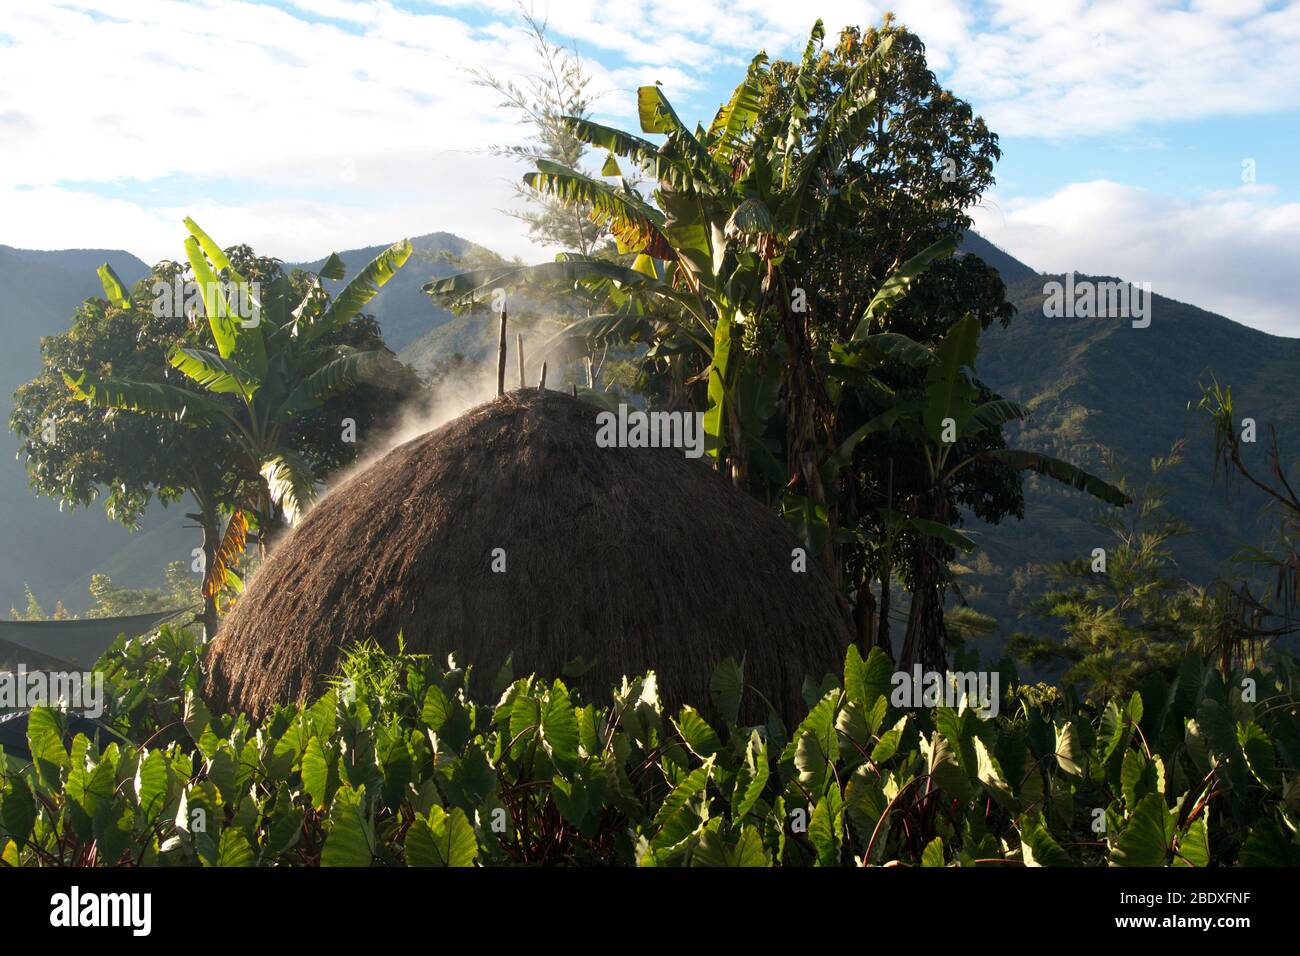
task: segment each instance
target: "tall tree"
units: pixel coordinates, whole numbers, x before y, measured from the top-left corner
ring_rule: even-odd
[[[277,260],[258,258],[246,246],[223,251],[190,220],[185,245],[195,296],[176,296],[187,273],[176,263],[164,263],[129,293],[106,265],[101,271],[107,299],[85,302],[69,333],[44,342],[42,375],[19,390],[11,425],[22,437],[34,489],[71,505],[87,505],[102,494],[110,517],[134,525],[152,498],[168,504],[188,494],[198,506],[194,516],[203,531],[205,626],[215,631],[219,591],[239,584],[235,568],[249,531],[261,542],[310,503],[320,477],[356,457],[357,441],[419,385],[415,375],[384,350],[377,326],[359,311],[410,253],[404,242],[383,253],[330,301],[319,278],[343,278],[342,260],[331,256],[319,276],[284,272]],[[239,302],[255,306],[246,317]]]
[[[798,64],[778,82],[761,52],[708,128],[688,129],[657,85],[637,91],[641,131],[663,137],[661,144],[578,117],[565,120],[576,136],[609,152],[602,181],[543,160],[524,182],[541,193],[583,208],[613,231],[622,250],[638,255],[631,268],[575,254],[535,267],[471,272],[429,284],[429,292],[450,298],[479,295],[488,288],[547,281],[572,283],[603,294],[610,310],[573,325],[572,334],[649,339],[648,358],[677,370],[672,383],[704,408],[710,452],[738,485],[764,495],[788,515],[834,577],[841,568],[842,512],[868,510],[845,491],[863,483],[850,471],[863,439],[885,433],[936,401],[926,379],[930,365],[947,369],[939,340],[974,309],[977,313],[961,335],[972,351],[980,326],[1007,310],[995,277],[964,264],[950,268],[945,289],[956,295],[980,289],[982,300],[946,302],[938,315],[915,325],[930,337],[920,342],[894,329],[892,319],[927,268],[951,254],[962,226],[957,217],[971,186],[940,208],[937,202],[898,200],[913,224],[891,248],[875,254],[889,274],[876,277],[865,262],[838,255],[839,244],[872,240],[864,224],[880,214],[866,206],[910,185],[903,173],[893,172],[888,183],[868,189],[868,174],[898,166],[897,157],[870,164],[862,156],[894,123],[882,123],[881,85],[909,89],[893,51],[901,30],[874,32],[838,71],[826,69],[819,21]],[[1019,501],[1015,470],[1030,467],[1115,499],[1123,497],[1063,463],[1023,454],[1016,459],[966,455],[958,475],[939,470],[924,441],[935,440],[929,418],[911,432],[912,472],[900,467],[900,499],[911,499],[911,537],[920,542],[934,536],[918,528],[947,529],[960,518],[954,505],[971,477],[994,475],[1013,508]],[[922,599],[913,643],[917,658],[938,666],[944,659],[941,556],[930,542],[916,549],[908,570]],[[994,401],[959,367],[948,374],[946,399]],[[655,185],[650,202],[626,184],[619,159],[634,164]],[[970,112],[946,118],[911,148],[921,153]],[[991,451],[1001,447],[1000,421],[968,437]],[[876,485],[870,512],[893,506]],[[782,109],[769,109],[774,83],[783,93]]]
[[[102,298],[88,299],[79,307],[67,332],[41,340],[42,366],[39,375],[16,390],[9,426],[20,437],[31,489],[68,507],[88,507],[100,500],[109,518],[135,529],[152,501],[168,506],[188,497],[194,509],[188,516],[202,529],[203,568],[211,567],[222,533],[222,514],[235,499],[238,476],[228,468],[235,449],[230,436],[218,428],[178,416],[162,418],[90,406],[71,393],[62,377],[63,369],[86,369],[97,375],[108,372],[163,387],[181,376],[168,368],[166,357],[175,346],[200,344],[198,329],[181,310],[152,309],[153,288],[171,288],[184,279],[184,267],[164,260],[136,285],[130,298],[118,295],[116,303]],[[215,592],[206,600],[205,621],[214,625],[217,612]]]
[[[786,261],[790,282],[808,301],[799,338],[851,349],[865,313],[870,311],[873,330],[899,333],[931,349],[958,320],[973,313],[984,330],[993,322],[1008,323],[1013,312],[997,274],[974,257],[929,256],[926,251],[955,243],[970,226],[968,210],[993,182],[993,166],[1000,155],[997,138],[965,102],[942,87],[928,67],[922,41],[887,14],[879,28],[845,28],[831,47],[810,43],[802,62],[774,62],[763,87],[759,126],[779,135],[788,114],[804,116],[801,136],[820,132],[846,90],[854,88],[860,69],[887,50],[887,64],[873,74],[871,117],[826,185],[825,212],[810,223],[801,243],[805,253]],[[904,429],[888,429],[869,435],[857,446],[833,493],[830,517],[842,530],[831,537],[864,646],[879,646],[891,654],[890,624],[892,580],[928,579],[919,566],[952,556],[952,544],[933,540],[890,516],[910,509],[945,514],[944,524],[958,522],[963,508],[990,522],[1022,514],[1021,481],[1012,470],[983,458],[945,482],[943,500],[936,498],[925,443]],[[882,411],[881,392],[862,389],[846,381],[829,426],[837,441],[850,436]],[[926,369],[893,362],[876,375],[895,394],[919,397]],[[869,306],[900,268],[912,285],[874,310]],[[989,429],[963,440],[988,451],[1002,446],[1001,430]],[[928,264],[922,272],[903,268],[918,257]],[[844,380],[845,370],[831,369],[834,379]],[[998,397],[985,388],[983,401]]]
[[[537,64],[536,71],[518,79],[503,78],[483,67],[468,70],[476,83],[501,95],[499,106],[516,114],[516,120],[530,131],[522,143],[493,147],[494,154],[525,161],[530,165],[543,160],[576,172],[581,169],[590,147],[565,124],[565,117],[590,118],[592,79],[576,49],[568,49],[549,40],[546,23],[520,4],[519,13]],[[517,185],[514,193],[526,205],[510,214],[528,225],[531,238],[540,244],[590,256],[609,248],[609,235],[599,222],[593,220],[582,205],[572,206]]]
[[[592,147],[572,131],[567,118],[591,119],[591,106],[601,95],[593,90],[593,78],[577,49],[551,42],[546,22],[519,3],[519,16],[534,56],[535,69],[520,78],[504,78],[483,67],[468,70],[477,84],[500,94],[499,108],[514,114],[519,125],[527,132],[522,142],[492,147],[491,152],[532,166],[542,161],[578,174],[590,165]],[[527,224],[531,238],[540,245],[579,255],[629,263],[631,258],[621,256],[610,230],[583,202],[570,203],[517,182],[513,189],[522,206],[511,211],[511,215]],[[618,375],[631,354],[610,342],[579,341],[570,335],[550,339],[532,352],[538,363],[548,359],[552,368],[575,359],[585,362],[592,383],[602,382],[602,371]],[[562,295],[550,294],[532,303],[551,315],[563,317],[591,316],[601,301],[600,291],[570,286]],[[528,314],[530,303],[519,303],[510,309],[512,324]],[[535,300],[544,289],[534,286],[529,297]]]

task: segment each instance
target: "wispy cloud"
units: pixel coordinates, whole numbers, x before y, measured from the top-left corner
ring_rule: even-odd
[[[388,0],[281,0],[278,4],[217,0],[180,4],[158,0],[70,0],[40,5],[5,5],[0,24],[0,242],[31,246],[103,245],[127,248],[148,259],[175,256],[181,214],[200,214],[213,231],[286,258],[312,258],[335,248],[443,228],[510,254],[537,256],[517,222],[501,214],[519,171],[480,152],[491,144],[517,141],[521,131],[462,67],[483,66],[510,77],[534,66],[514,0],[436,0],[410,6]],[[1017,0],[900,0],[896,3],[660,0],[650,7],[597,0],[535,0],[557,38],[576,43],[605,94],[596,104],[603,120],[634,123],[634,88],[659,80],[686,117],[707,118],[758,47],[788,57],[801,48],[813,19],[822,16],[831,35],[846,24],[872,24],[889,7],[925,40],[931,67],[1004,137],[1059,142],[1103,135],[1158,149],[1168,123],[1300,108],[1300,2],[1255,0],[1127,0],[1112,2]],[[981,218],[993,237],[1040,266],[1158,272],[1242,320],[1283,326],[1288,295],[1263,280],[1248,292],[1214,292],[1205,263],[1237,262],[1234,249],[1289,232],[1295,211],[1264,188],[1178,200],[1097,180],[1109,172],[1064,164],[1053,195],[989,197],[1006,219]],[[1147,239],[1116,245],[1083,234],[1086,204],[1098,200],[1169,220],[1134,225]],[[1160,260],[1154,230],[1182,253]],[[1100,261],[1036,261],[1060,253]],[[1243,289],[1240,272],[1225,287]]]
[[[1294,308],[1295,249],[1300,248],[1300,203],[1268,204],[1269,190],[1250,185],[1193,199],[1172,198],[1106,180],[1073,184],[1045,197],[1008,199],[993,194],[975,214],[976,229],[1002,248],[1017,254],[1038,271],[1057,273],[1072,270],[1097,275],[1117,276],[1135,283],[1151,282],[1156,293],[1205,308],[1276,335],[1300,336],[1300,316]]]

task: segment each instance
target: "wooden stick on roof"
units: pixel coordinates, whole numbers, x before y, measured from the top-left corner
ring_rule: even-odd
[[[503,304],[500,316],[500,323],[498,357],[497,396],[504,395],[505,389],[504,385],[505,376],[507,345],[506,331],[507,327],[507,307]]]
[[[525,362],[522,338],[522,333],[517,333],[516,337],[517,353],[518,375],[518,387],[522,389],[526,386],[525,377]]]
[[[541,368],[539,387],[539,391],[544,391],[546,386],[546,381],[547,363],[543,361]]]

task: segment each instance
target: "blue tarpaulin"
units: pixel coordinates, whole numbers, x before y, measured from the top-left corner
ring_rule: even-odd
[[[120,634],[125,634],[128,639],[145,634],[168,620],[189,612],[188,607],[163,612],[108,618],[36,621],[14,621],[0,620],[0,669],[11,669],[22,663],[30,669],[48,670],[59,665],[73,665],[76,669],[88,670]]]

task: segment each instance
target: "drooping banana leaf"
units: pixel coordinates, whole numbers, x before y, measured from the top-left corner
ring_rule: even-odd
[[[934,520],[908,515],[888,507],[882,507],[877,510],[891,528],[910,528],[923,534],[937,538],[952,546],[964,551],[974,550],[978,545],[970,537],[954,528]]]
[[[1028,408],[1017,402],[1005,399],[997,399],[983,404],[974,409],[967,424],[969,430],[997,429],[1008,422],[1027,419],[1030,415]]]
[[[566,257],[555,261],[529,266],[516,266],[471,270],[428,282],[421,288],[425,293],[435,297],[453,299],[487,298],[496,288],[508,290],[528,285],[555,282],[587,282],[599,279],[605,279],[637,286],[646,284],[651,278],[644,274],[613,262],[588,258]]]
[[[708,151],[704,145],[682,122],[658,85],[648,85],[638,88],[638,112],[643,132],[664,134],[668,136],[670,146],[686,159],[696,174],[706,181],[716,190],[729,191],[731,182],[729,174]]]
[[[199,385],[212,392],[239,395],[249,402],[260,386],[260,382],[233,360],[228,360],[207,350],[179,346],[169,355],[168,362]]]
[[[410,241],[403,239],[393,244],[378,255],[335,296],[323,314],[313,322],[297,324],[297,337],[305,344],[313,341],[320,336],[343,326],[359,313],[363,308],[408,260],[412,252]]]
[[[674,188],[687,188],[691,171],[673,157],[665,155],[656,144],[635,135],[585,119],[574,117],[562,117],[561,122],[577,139],[595,148],[605,149],[617,156],[631,160],[644,173],[655,181],[668,184]]]
[[[283,414],[292,414],[318,407],[338,392],[351,385],[364,383],[382,386],[390,379],[384,373],[393,370],[395,362],[386,352],[372,350],[363,352],[354,352],[335,358],[304,378],[301,382],[287,397],[281,407]]]
[[[230,418],[228,410],[216,400],[197,392],[162,383],[143,383],[117,379],[100,379],[82,371],[75,376],[64,370],[61,376],[76,398],[96,407],[122,409],[199,423],[207,423]]]
[[[202,593],[205,598],[215,597],[224,589],[229,587],[237,590],[242,586],[236,570],[240,559],[245,550],[248,526],[247,518],[242,510],[236,510],[231,516],[221,540],[210,564],[206,569],[202,585]]]
[[[1030,470],[1088,493],[1100,500],[1119,507],[1127,506],[1133,500],[1118,488],[1065,461],[1039,453],[1024,450],[1002,449],[982,453],[980,457],[996,460],[1016,470]]]
[[[286,447],[263,463],[260,473],[266,482],[272,502],[281,507],[288,525],[295,525],[315,498],[316,494],[315,476],[310,466],[304,458]]]
[[[529,187],[566,205],[586,205],[592,220],[603,225],[630,251],[647,254],[660,260],[673,257],[672,247],[660,230],[663,220],[663,215],[631,193],[615,190],[608,185],[551,162],[538,160],[538,171],[526,174],[523,179]]]
[[[926,271],[933,262],[952,254],[956,247],[956,238],[948,237],[934,243],[907,261],[889,276],[868,305],[852,337],[856,341],[868,336],[875,321],[890,307],[905,295],[915,280]]]
[[[601,313],[576,320],[555,334],[541,346],[536,355],[537,359],[548,358],[555,353],[572,351],[572,357],[606,345],[627,345],[651,340],[656,330],[662,327],[663,322],[650,315],[641,314]]]

